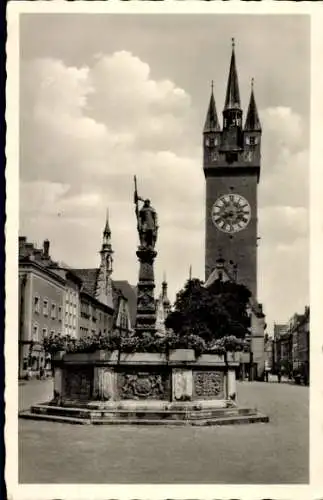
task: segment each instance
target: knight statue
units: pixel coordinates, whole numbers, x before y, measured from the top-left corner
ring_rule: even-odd
[[[157,214],[155,210],[151,205],[149,199],[144,199],[138,196],[137,189],[136,177],[134,177],[135,187],[134,198],[137,221],[137,228],[139,236],[140,242],[140,246],[144,248],[149,248],[154,249],[156,243],[157,237],[158,228],[157,221]],[[139,201],[144,202],[140,210],[138,205]]]

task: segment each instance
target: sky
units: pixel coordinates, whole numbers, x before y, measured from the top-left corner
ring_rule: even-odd
[[[308,222],[310,70],[310,24],[308,16],[266,15],[221,15],[29,14],[22,14],[20,24],[20,233],[39,246],[46,237],[51,241],[51,258],[77,268],[98,266],[107,207],[109,212],[114,254],[114,278],[136,284],[138,273],[136,251],[138,240],[133,200],[133,176],[137,175],[139,196],[150,199],[158,214],[159,226],[155,272],[158,293],[165,272],[171,301],[187,279],[191,265],[193,276],[204,280],[205,182],[202,167],[202,131],[210,95],[210,83],[213,78],[218,116],[222,114],[231,53],[231,37],[235,38],[240,92],[245,118],[250,92],[250,79],[255,78],[254,91],[263,129],[261,175],[258,193],[259,212],[258,299],[263,305],[270,334],[274,323],[286,323],[295,312],[301,313],[309,301],[309,233]]]

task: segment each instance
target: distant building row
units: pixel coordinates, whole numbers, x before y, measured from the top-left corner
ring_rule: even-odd
[[[306,306],[303,314],[294,314],[287,324],[274,324],[274,337],[266,339],[265,347],[266,361],[267,369],[275,373],[281,373],[298,382],[302,380],[305,384],[309,384],[310,356],[310,308]]]
[[[95,334],[109,335],[113,331],[118,331],[122,335],[129,335],[135,328],[137,293],[136,288],[125,281],[116,281],[111,278],[113,264],[110,227],[107,219],[103,235],[103,240],[100,253],[101,259],[99,268],[81,269],[72,269],[54,262],[50,256],[50,242],[45,239],[42,249],[38,249],[24,237],[19,237],[19,377],[25,377],[27,373],[36,374],[49,363],[43,349],[43,340],[48,335],[69,335],[75,339]],[[163,290],[160,298],[156,302],[158,322],[157,328],[162,330],[165,318],[169,311],[170,305],[167,295],[167,284],[163,282]]]

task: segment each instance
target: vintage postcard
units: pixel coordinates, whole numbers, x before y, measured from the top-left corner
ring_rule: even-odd
[[[321,448],[322,444],[322,171],[323,6],[314,2],[134,2],[13,2],[8,2],[7,120],[6,333],[6,478],[8,494],[15,500],[138,498],[167,498],[316,499],[323,495]]]

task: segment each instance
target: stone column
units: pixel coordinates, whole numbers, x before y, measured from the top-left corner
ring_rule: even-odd
[[[54,369],[54,392],[53,397],[55,401],[59,404],[64,395],[64,373],[62,365],[62,361],[65,353],[64,351],[60,351],[52,355],[52,365]]]
[[[192,400],[193,394],[193,375],[192,370],[188,369],[181,369],[173,368],[172,371],[172,401],[185,401]]]
[[[227,373],[227,399],[231,399],[235,402],[237,398],[236,385],[236,372],[234,368],[229,367]]]
[[[157,252],[151,247],[142,247],[141,245],[136,253],[140,264],[138,285],[137,286],[137,303],[136,330],[136,334],[140,337],[145,332],[155,334],[156,330],[156,309],[154,295],[155,282],[154,281],[154,262]]]
[[[59,366],[55,366],[54,371],[54,400],[58,402],[58,404],[61,400],[63,396],[63,371],[61,367]]]
[[[107,401],[116,399],[115,380],[116,374],[112,369],[104,367],[94,367],[93,394],[93,399],[100,401]]]

